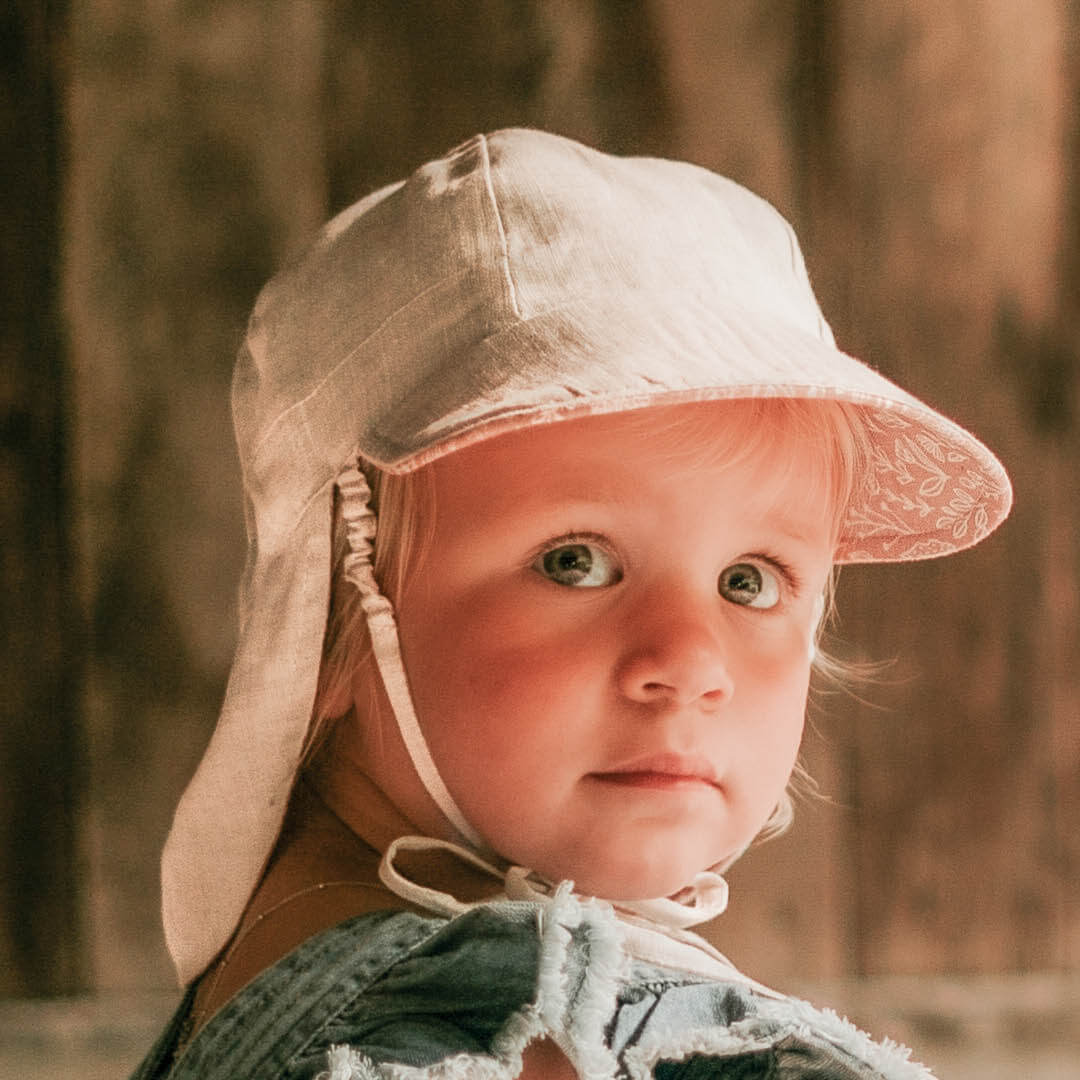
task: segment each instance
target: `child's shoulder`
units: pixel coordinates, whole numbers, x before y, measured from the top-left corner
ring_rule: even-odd
[[[875,1043],[847,1022],[792,998],[768,998],[740,979],[713,979],[630,960],[619,952],[616,921],[600,905],[566,905],[557,913],[533,903],[498,901],[449,919],[402,911],[364,914],[316,935],[266,971],[225,1006],[190,1045],[169,1077],[237,1077],[255,1059],[280,1062],[278,1077],[382,1078],[390,1066],[413,1065],[410,1077],[443,1076],[450,1060],[456,1061],[454,1075],[508,1078],[519,1075],[526,1049],[554,1038],[582,1075],[681,1078],[720,1076],[794,1078],[836,1076],[851,1080],[925,1080],[930,1075],[895,1046]]]

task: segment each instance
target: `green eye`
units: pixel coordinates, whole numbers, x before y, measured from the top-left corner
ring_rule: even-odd
[[[597,545],[582,543],[572,543],[558,546],[542,554],[533,565],[536,570],[555,583],[566,587],[591,588],[613,585],[621,579],[621,571],[612,557]]]
[[[763,567],[750,563],[738,563],[726,568],[720,575],[718,587],[720,594],[726,599],[735,604],[762,609],[767,609],[776,605],[779,600],[779,582],[775,574]]]

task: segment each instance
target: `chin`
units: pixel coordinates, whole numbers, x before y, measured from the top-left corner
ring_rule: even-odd
[[[636,856],[625,864],[599,859],[574,867],[564,867],[562,874],[546,874],[550,879],[557,880],[568,878],[574,881],[576,890],[580,893],[611,901],[644,900],[670,896],[689,884],[697,874],[723,860],[724,855],[700,854],[696,856],[689,853],[683,858],[673,857],[669,850],[663,857],[651,858],[644,854]]]

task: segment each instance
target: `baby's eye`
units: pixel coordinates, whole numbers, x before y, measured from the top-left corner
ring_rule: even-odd
[[[738,563],[725,568],[721,573],[719,579],[719,592],[726,599],[736,604],[762,609],[772,608],[778,603],[780,595],[778,576],[766,568],[753,563]]]
[[[595,544],[579,542],[560,545],[541,554],[533,565],[536,570],[557,584],[565,586],[590,588],[612,585],[622,579],[621,570],[613,557]]]

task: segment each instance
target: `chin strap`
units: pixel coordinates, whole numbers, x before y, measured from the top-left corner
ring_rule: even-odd
[[[485,845],[463,815],[445,784],[434,762],[416,716],[401,655],[399,638],[392,605],[387,597],[382,594],[375,579],[373,565],[373,544],[377,526],[376,515],[369,505],[371,494],[367,481],[357,466],[351,465],[338,476],[337,485],[341,498],[341,509],[350,551],[344,561],[344,577],[358,588],[370,635],[374,656],[398,727],[410,758],[423,786],[452,825],[472,846],[482,849]]]
[[[469,847],[427,837],[401,837],[388,848],[379,871],[385,885],[401,897],[436,913],[452,916],[477,906],[407,880],[393,866],[394,855],[403,850],[444,850],[504,883],[502,897],[517,900],[535,900],[552,898],[558,888],[527,869],[512,866],[502,871],[480,853],[491,851],[461,812],[439,773],[416,716],[403,663],[393,608],[375,580],[372,558],[377,519],[370,505],[370,488],[360,469],[352,464],[339,475],[337,483],[350,551],[344,562],[344,576],[359,589],[377,666],[401,735],[420,782]],[[715,867],[697,874],[693,881],[672,897],[612,903],[619,918],[625,925],[675,941],[685,933],[689,947],[707,952],[729,967],[729,962],[698,935],[688,933],[687,928],[718,916],[727,908],[728,885]]]

